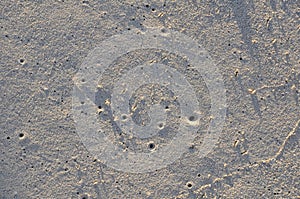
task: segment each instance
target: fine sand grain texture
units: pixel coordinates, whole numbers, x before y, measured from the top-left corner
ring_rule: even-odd
[[[51,198],[108,199],[119,198],[123,199],[222,198],[300,198],[300,47],[299,25],[300,3],[296,0],[216,0],[210,1],[190,0],[186,1],[164,0],[143,1],[119,0],[108,1],[92,0],[83,1],[73,0],[1,0],[0,5],[0,157],[0,199]]]

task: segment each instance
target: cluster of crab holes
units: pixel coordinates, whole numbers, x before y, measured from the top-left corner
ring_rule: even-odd
[[[157,147],[154,142],[149,142],[148,145],[148,149],[151,151],[155,150]],[[164,129],[165,125],[165,123],[164,122],[160,122],[157,124],[157,128],[160,130]],[[129,116],[125,114],[122,114],[121,116],[121,120],[122,122],[126,122],[127,121]],[[191,122],[191,123],[196,121],[197,119],[197,117],[193,115],[191,115],[190,117],[189,115],[188,121]],[[100,113],[102,111],[102,107],[100,106],[98,106],[98,112]],[[169,106],[165,106],[165,110],[168,111],[169,111]]]
[[[158,148],[157,147],[154,142],[149,142],[147,146],[147,148],[151,151],[153,151]],[[198,118],[196,116],[192,115],[188,117],[188,123],[189,121],[192,126],[194,122],[197,121]],[[126,122],[130,116],[131,115],[123,114],[122,114],[120,118],[120,119],[122,122]],[[157,124],[157,128],[160,130],[164,129],[164,128],[166,124],[164,122],[160,122]],[[102,106],[98,106],[98,114],[101,114],[103,112],[103,108]],[[165,111],[170,111],[170,107],[169,106],[165,106]],[[81,105],[84,105],[85,103],[84,101],[80,101]],[[85,79],[82,79],[81,82],[85,83]],[[165,29],[161,30],[164,31],[164,30]]]

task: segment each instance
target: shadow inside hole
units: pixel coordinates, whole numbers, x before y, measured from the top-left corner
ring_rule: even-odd
[[[19,137],[20,139],[24,138],[25,134],[23,133],[19,133]]]
[[[126,121],[128,119],[127,115],[123,114],[122,116],[121,114],[121,120]]]
[[[19,61],[20,64],[24,64],[25,63],[25,59],[21,58]]]
[[[186,185],[189,189],[193,187],[193,184],[190,182],[189,181]]]
[[[164,128],[164,124],[163,123],[159,123],[158,126],[159,129],[163,129]]]
[[[190,120],[188,121],[196,121],[198,119],[194,116],[190,116],[188,119]]]
[[[149,142],[148,147],[150,150],[154,150],[156,146],[154,143],[150,143]]]

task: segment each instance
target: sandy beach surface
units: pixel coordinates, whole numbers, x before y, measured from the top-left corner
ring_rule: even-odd
[[[75,0],[1,0],[0,5],[0,136],[0,199],[42,198],[117,199],[228,198],[300,198],[300,72],[299,1],[279,0],[260,1],[256,0],[190,0],[186,1],[166,0],[141,1],[125,0]]]

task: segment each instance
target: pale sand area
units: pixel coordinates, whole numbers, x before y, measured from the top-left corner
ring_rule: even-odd
[[[18,1],[2,0],[0,4],[0,50],[1,114],[0,127],[1,131],[0,154],[0,198],[6,199],[17,198],[164,198],[300,198],[300,174],[299,127],[300,116],[299,13],[299,1],[271,0],[262,2],[257,0],[173,1],[76,1],[58,0]],[[103,41],[126,30],[138,29],[143,30],[150,26],[163,28],[180,32],[198,41],[202,48],[206,49],[222,75],[227,99],[227,109],[224,127],[214,148],[204,157],[200,158],[202,140],[203,136],[184,146],[190,149],[172,164],[149,173],[130,173],[115,170],[94,157],[80,140],[72,114],[72,92],[74,84],[73,79],[86,56]],[[123,68],[135,63],[156,62],[180,68],[188,67],[188,61],[174,54],[155,49],[143,49],[120,57],[114,63],[115,68]],[[199,77],[193,83],[199,101],[203,106],[203,128],[207,128],[209,119],[209,93],[204,82]],[[138,140],[132,144],[131,137],[124,137],[117,135],[109,137],[116,144],[134,151],[145,150]],[[100,114],[110,106],[109,89],[99,91],[100,96],[97,100],[100,117],[105,120],[112,119],[110,114]],[[161,135],[157,141],[149,145],[150,151],[169,143],[174,135],[166,133]],[[142,94],[146,96],[145,104],[149,103],[151,88],[141,88],[136,92],[137,100]],[[138,109],[142,116],[133,114],[135,121],[141,125],[149,119],[143,110]],[[109,88],[110,80],[119,75],[112,70],[103,80]],[[166,95],[172,100],[172,93],[162,89],[157,96]],[[177,128],[175,120],[170,120],[171,124],[168,132],[176,132],[171,129]],[[174,103],[170,109],[178,113],[178,104]],[[194,73],[187,72],[187,80],[193,80]]]

